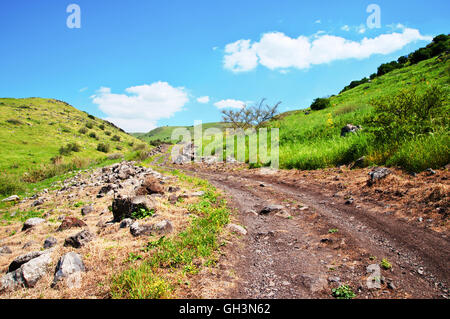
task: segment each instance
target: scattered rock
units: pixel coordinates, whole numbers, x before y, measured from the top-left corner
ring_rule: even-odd
[[[5,254],[12,254],[12,250],[7,246],[3,246],[1,247],[0,248],[0,255]]]
[[[43,199],[37,199],[39,200],[35,200],[31,205],[31,207],[34,207],[42,205],[44,203]]]
[[[173,203],[173,205],[177,203],[178,199],[178,196],[175,194],[173,194],[169,196],[168,200],[172,205]]]
[[[13,195],[11,196],[10,196],[2,200],[2,202],[8,202],[15,201],[19,201],[20,199],[18,195]]]
[[[362,127],[360,126],[356,126],[352,124],[348,124],[342,128],[341,131],[341,137],[343,137],[347,135],[349,133],[354,133],[360,130],[362,130]]]
[[[39,244],[35,241],[28,241],[30,242],[25,243],[22,248],[23,249],[29,249],[27,248],[31,247],[35,245],[37,245]]]
[[[243,235],[245,235],[247,234],[247,230],[243,227],[239,225],[235,224],[228,224],[227,228],[228,228],[233,232]]]
[[[286,210],[282,210],[278,212],[275,215],[275,216],[287,219],[292,218],[292,217]]]
[[[345,205],[349,205],[353,204],[354,200],[353,198],[350,198],[346,200]]]
[[[167,234],[173,231],[173,227],[170,221],[166,220],[164,220],[157,223],[153,225],[154,230],[158,235]]]
[[[83,227],[87,226],[87,224],[81,220],[77,218],[73,217],[65,217],[61,224],[57,230],[58,231],[63,231],[71,228],[78,227]]]
[[[133,222],[134,221],[130,218],[127,218],[123,220],[120,223],[119,228],[126,228],[130,227]]]
[[[434,169],[429,168],[425,170],[427,171],[425,172],[427,172],[429,176],[437,174],[436,173],[436,171],[432,170]]]
[[[163,187],[158,179],[152,176],[148,176],[143,183],[141,187],[137,190],[136,194],[139,195],[164,194],[164,187]]]
[[[88,230],[84,230],[76,234],[65,239],[64,245],[65,247],[70,246],[74,247],[75,248],[79,248],[83,246],[87,243],[91,241],[92,241],[93,237],[94,237],[92,233],[91,234]]]
[[[330,277],[328,277],[328,282],[332,282],[339,283],[340,281],[340,277],[334,276]]]
[[[280,205],[270,205],[265,207],[258,213],[261,215],[269,214],[270,213],[276,211],[280,211],[284,209],[284,206]]]
[[[85,266],[80,255],[74,252],[69,252],[60,258],[56,267],[55,272],[54,279],[51,287],[56,287],[57,283],[65,279],[68,288],[81,288],[81,272],[86,271]]]
[[[26,220],[23,226],[22,231],[29,229],[41,223],[45,222],[45,219],[39,218],[35,217],[37,218],[31,218]]]
[[[130,225],[130,231],[132,235],[136,237],[140,236],[145,235],[149,236],[152,235],[153,229],[153,225],[140,225],[137,221]]]
[[[377,167],[367,174],[371,177],[370,178],[367,182],[368,185],[370,186],[377,182],[378,181],[386,177],[390,174],[392,173],[388,168],[382,167]]]
[[[93,206],[91,205],[88,205],[84,206],[81,210],[81,214],[84,216],[94,211]]]
[[[48,249],[56,245],[57,243],[57,239],[53,237],[49,237],[45,239],[43,246],[44,249]]]
[[[310,276],[306,275],[302,275],[301,277],[300,275],[300,280],[303,286],[310,290],[311,293],[315,293],[323,290],[327,288],[328,287],[328,283],[326,279],[321,277]]]

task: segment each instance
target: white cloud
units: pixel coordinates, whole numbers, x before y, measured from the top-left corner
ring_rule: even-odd
[[[229,99],[225,99],[227,100],[222,100],[218,102],[214,103],[214,107],[215,106],[220,109],[229,108],[235,108],[239,109],[244,107],[247,104],[244,102],[239,100]]]
[[[321,22],[320,18],[319,20],[317,20],[316,19],[315,24],[320,24]]]
[[[85,91],[89,88],[88,87],[84,87],[80,89],[79,90],[80,93]]]
[[[348,32],[350,29],[351,28],[347,25],[345,25],[341,27],[341,30]]]
[[[308,68],[312,65],[327,63],[337,60],[353,58],[363,59],[375,54],[390,54],[415,41],[422,40],[432,41],[432,37],[424,36],[416,29],[404,28],[401,33],[394,33],[382,34],[374,38],[365,37],[359,41],[355,41],[332,35],[316,35],[308,37],[302,35],[296,38],[292,38],[280,32],[271,32],[263,34],[260,40],[252,43],[251,40],[239,40],[226,46],[225,50],[224,67],[234,72],[241,72],[253,70],[259,64],[272,70],[291,68],[303,69]]]
[[[182,110],[182,107],[189,101],[187,92],[181,87],[177,88],[173,87],[166,82],[156,82],[154,83],[131,87],[126,89],[124,94],[117,94],[111,93],[111,88],[101,87],[95,95],[91,96],[93,103],[98,105],[99,109],[107,115],[107,120],[112,122],[128,132],[145,132],[150,130],[156,126],[157,120],[170,117],[177,112]]]
[[[362,34],[366,32],[366,29],[364,25],[360,25],[358,28],[358,33]]]
[[[205,96],[197,98],[197,102],[204,104],[209,103],[210,99],[209,96]]]

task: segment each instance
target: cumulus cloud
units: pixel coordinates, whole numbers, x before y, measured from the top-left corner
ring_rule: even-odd
[[[341,31],[342,30],[347,32],[350,31],[350,27],[347,25],[345,25],[341,27]]]
[[[228,44],[225,48],[224,67],[234,72],[243,72],[253,70],[259,64],[272,70],[291,68],[304,69],[314,65],[332,62],[332,61],[352,58],[363,59],[375,54],[390,54],[415,41],[422,40],[432,41],[432,37],[424,36],[416,29],[403,28],[402,32],[383,34],[373,38],[366,37],[359,41],[348,40],[342,37],[324,34],[307,37],[302,35],[296,38],[292,38],[281,32],[271,32],[263,34],[260,40],[252,43],[251,40],[241,40]]]
[[[197,98],[197,102],[204,104],[209,103],[210,99],[209,96],[205,96]]]
[[[214,103],[214,107],[215,106],[220,109],[229,108],[235,108],[239,109],[244,107],[247,104],[244,102],[239,100],[229,99],[225,99],[227,100],[222,100],[218,102]]]
[[[165,82],[156,82],[151,84],[146,84],[127,88],[123,94],[118,94],[112,93],[110,88],[102,87],[91,98],[93,103],[98,105],[99,109],[107,115],[107,120],[117,125],[128,132],[146,132],[156,127],[157,121],[162,118],[169,118],[177,112],[182,110],[182,107],[189,101],[188,94],[183,87],[176,88]]]

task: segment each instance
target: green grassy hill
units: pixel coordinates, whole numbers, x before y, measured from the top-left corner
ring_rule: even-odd
[[[1,181],[0,193],[6,195],[15,189],[6,186],[11,183],[19,183],[24,180],[28,182],[36,182],[69,170],[73,168],[83,168],[92,163],[102,161],[109,155],[116,153],[126,154],[132,151],[137,144],[143,144],[139,140],[116,127],[112,124],[81,111],[64,102],[52,99],[36,98],[17,99],[9,98],[0,98],[0,163]],[[103,148],[99,148],[99,144],[103,144]]]
[[[396,139],[382,143],[376,141],[373,132],[376,127],[371,121],[373,121],[376,101],[387,101],[401,92],[416,90],[414,96],[419,96],[432,87],[439,87],[442,91],[443,106],[445,117],[448,117],[450,82],[450,63],[448,56],[443,58],[433,58],[400,69],[394,70],[369,82],[348,90],[336,96],[330,97],[331,107],[319,111],[303,110],[282,114],[270,123],[269,127],[280,127],[280,166],[286,168],[314,169],[349,163],[362,156],[366,156],[366,164],[377,164],[398,165],[408,169],[417,171],[430,167],[439,167],[448,163],[450,155],[449,148],[450,144],[448,123],[444,124],[433,125],[429,132],[415,135],[409,138],[400,136]],[[361,125],[363,130],[357,133],[349,134],[345,137],[341,137],[341,130],[346,124]]]
[[[171,139],[172,133],[175,129],[180,128],[184,128],[188,129],[193,137],[194,127],[192,126],[162,126],[164,127],[159,127],[147,133],[132,133],[132,135],[148,143],[154,142],[155,141],[159,141],[169,143],[174,142]],[[230,126],[229,124],[221,122],[214,122],[210,123],[203,123],[202,126],[203,131],[209,128],[216,128],[223,129]]]

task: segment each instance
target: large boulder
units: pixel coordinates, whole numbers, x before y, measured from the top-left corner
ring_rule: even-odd
[[[145,235],[147,236],[156,235],[154,234],[160,235],[167,234],[173,231],[173,227],[171,223],[171,222],[167,220],[163,220],[155,224],[141,224],[137,221],[133,223],[130,227],[130,231],[132,235],[136,237]]]
[[[53,237],[49,237],[45,239],[43,246],[44,249],[48,249],[56,245],[57,243],[57,239]]]
[[[114,218],[114,222],[119,222],[124,219],[133,217],[132,214],[140,210],[140,209],[144,209],[148,211],[154,209],[152,210],[156,211],[156,209],[150,200],[143,195],[132,197],[124,197],[120,195],[114,199],[112,205],[112,211]]]
[[[87,205],[83,207],[82,206],[81,213],[84,216],[94,211],[94,209],[92,205]]]
[[[32,259],[23,264],[19,268],[9,272],[0,279],[0,291],[13,290],[22,287],[26,287],[30,288],[35,286],[38,281],[47,271],[48,266],[50,265],[52,260],[51,256],[51,252],[52,251],[48,250],[39,256]]]
[[[93,240],[94,236],[94,235],[87,230],[84,230],[76,234],[65,239],[64,245],[65,247],[70,246],[75,248],[79,248],[83,246],[87,243]]]
[[[45,222],[45,219],[39,218],[35,217],[37,218],[30,218],[25,221],[22,229],[23,231],[31,228],[35,226],[44,222]]]
[[[0,255],[5,254],[10,254],[12,253],[12,249],[11,251],[10,247],[6,246],[2,246],[1,248],[0,246]]]
[[[24,264],[35,258],[39,257],[44,254],[49,252],[47,251],[35,251],[16,257],[10,264],[8,269],[8,273],[14,271],[19,268]]]
[[[53,279],[52,287],[56,286],[58,282],[65,280],[68,288],[79,288],[81,285],[81,272],[85,272],[85,266],[82,259],[80,255],[74,252],[69,252],[61,257],[59,260],[55,270],[54,281]]]

